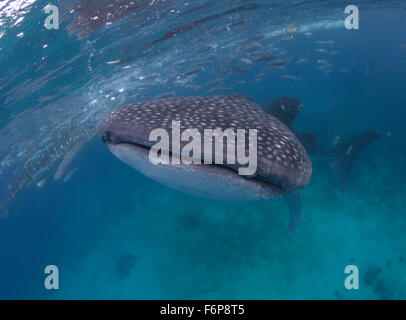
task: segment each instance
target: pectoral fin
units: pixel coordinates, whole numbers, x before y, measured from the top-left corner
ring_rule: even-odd
[[[294,233],[294,232],[298,226],[300,221],[301,211],[301,201],[298,192],[293,192],[286,195],[285,198],[287,202],[289,210],[290,217],[289,218],[289,233]]]

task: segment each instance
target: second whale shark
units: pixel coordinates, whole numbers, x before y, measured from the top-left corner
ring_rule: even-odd
[[[295,134],[306,150],[310,154],[314,154],[326,157],[331,160],[330,165],[336,185],[345,192],[350,179],[351,170],[354,163],[363,150],[374,141],[381,136],[376,132],[371,130],[360,134],[347,140],[340,142],[336,141],[336,144],[331,148],[325,148],[319,145],[317,134],[313,132],[297,132],[294,128],[294,121],[304,107],[300,100],[294,97],[283,97],[272,101],[269,105],[265,107],[266,112],[277,118],[288,126]]]

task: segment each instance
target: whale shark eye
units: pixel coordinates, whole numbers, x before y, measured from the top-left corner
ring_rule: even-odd
[[[104,143],[106,142],[110,142],[112,141],[111,138],[112,132],[110,131],[105,131],[101,138]]]

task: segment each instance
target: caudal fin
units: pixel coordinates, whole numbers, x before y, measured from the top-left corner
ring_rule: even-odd
[[[375,131],[369,131],[355,137],[345,141],[334,148],[331,153],[334,159],[331,164],[333,175],[337,185],[342,189],[345,189],[348,184],[350,177],[352,167],[354,162],[358,157],[363,150],[376,139],[380,136]]]

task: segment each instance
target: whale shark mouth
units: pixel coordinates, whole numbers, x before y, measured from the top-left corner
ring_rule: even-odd
[[[131,139],[123,139],[113,135],[111,131],[107,131],[99,136],[108,149],[114,153],[113,149],[122,145],[127,151],[130,150],[137,154],[141,153],[147,155],[151,149],[152,145],[150,146],[143,144],[131,141]],[[271,188],[278,190],[282,193],[286,191],[282,183],[277,181],[263,178],[260,176],[239,176],[239,177],[247,179],[262,185],[266,185]],[[238,173],[234,169],[230,167],[225,164],[218,164],[214,163],[208,164],[203,164],[195,165],[196,166],[201,166],[203,171],[205,166],[210,166],[214,168],[223,169],[218,171],[226,170],[233,174],[238,175]],[[172,153],[173,152],[169,151],[169,156],[172,160]],[[146,155],[145,157],[145,161],[150,161]],[[172,161],[169,162],[172,163]]]

